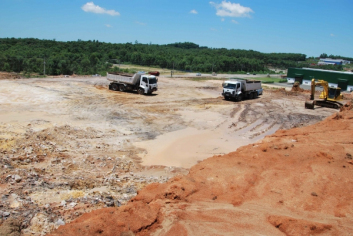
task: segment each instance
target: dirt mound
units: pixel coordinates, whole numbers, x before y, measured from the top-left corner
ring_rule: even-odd
[[[343,105],[340,109],[340,111],[344,111],[351,110],[353,107],[352,103],[353,102],[349,101],[347,103]]]
[[[134,235],[212,235],[227,234],[252,235],[259,233],[266,235],[334,235],[348,235],[353,233],[353,205],[352,201],[353,183],[353,163],[352,159],[353,149],[353,110],[340,112],[338,120],[336,114],[315,125],[287,130],[279,130],[273,135],[267,137],[260,143],[245,146],[230,154],[209,158],[192,167],[188,175],[176,177],[163,184],[150,184],[126,205],[118,208],[107,208],[88,213],[69,224],[62,226],[50,235]]]
[[[300,83],[299,82],[295,82],[293,85],[292,89],[290,90],[293,92],[302,92],[305,90],[301,88],[300,87]]]
[[[315,222],[307,221],[284,216],[270,216],[268,219],[271,224],[287,235],[304,235],[325,234],[330,234],[332,233],[331,228],[332,230],[332,225],[323,224]]]
[[[0,72],[0,77],[1,81],[3,79],[19,79],[22,77],[18,74],[13,72],[12,73],[8,72]]]

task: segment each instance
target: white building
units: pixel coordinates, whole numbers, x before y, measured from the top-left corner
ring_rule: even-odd
[[[350,61],[345,60],[341,59],[337,59],[325,58],[320,58],[319,63],[318,61],[318,65],[343,65],[350,64]]]

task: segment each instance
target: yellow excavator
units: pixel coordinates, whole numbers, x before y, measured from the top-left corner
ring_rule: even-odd
[[[339,102],[339,101],[343,99],[343,95],[341,93],[341,88],[338,87],[336,88],[329,87],[328,82],[323,80],[314,81],[316,80],[312,78],[311,85],[311,90],[310,101],[306,101],[305,104],[305,108],[312,109],[314,109],[315,104],[316,105],[324,107],[334,108],[337,109],[343,106],[343,104]],[[323,90],[319,96],[320,100],[315,100],[314,96],[315,94],[315,87],[318,86],[322,86]]]

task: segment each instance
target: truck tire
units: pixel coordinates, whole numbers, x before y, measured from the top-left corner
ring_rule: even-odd
[[[143,95],[144,94],[144,90],[141,88],[138,89],[138,94]]]
[[[238,101],[242,101],[243,95],[241,94],[239,94],[236,99]]]
[[[114,83],[112,85],[111,83],[111,88],[113,91],[117,91],[118,89],[118,85]]]
[[[120,84],[119,87],[119,91],[124,92],[126,91],[125,86],[122,84]]]
[[[254,98],[255,100],[258,96],[258,92],[253,92],[254,96]]]

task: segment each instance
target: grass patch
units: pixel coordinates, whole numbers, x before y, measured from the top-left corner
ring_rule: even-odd
[[[270,80],[266,81],[262,81],[263,85],[264,84],[274,83],[274,81]]]
[[[46,75],[36,73],[22,72],[18,74],[20,74],[20,75],[26,78],[45,78],[48,76]]]
[[[189,78],[185,78],[188,80],[196,81],[200,81],[215,80],[228,80],[225,78],[209,77],[191,77]]]
[[[266,77],[261,78],[255,77],[253,78],[234,78],[237,79],[243,79],[243,80],[247,79],[254,80],[258,80],[263,81],[261,82],[265,84],[272,83],[286,83],[287,81],[286,79]],[[229,80],[229,78],[225,78],[213,77],[209,76],[211,77],[194,77],[186,78],[184,79],[195,81],[199,81],[216,80]]]
[[[285,83],[288,81],[285,79],[278,78],[266,77],[262,77],[258,78],[254,78],[254,79],[262,81],[262,83]]]

